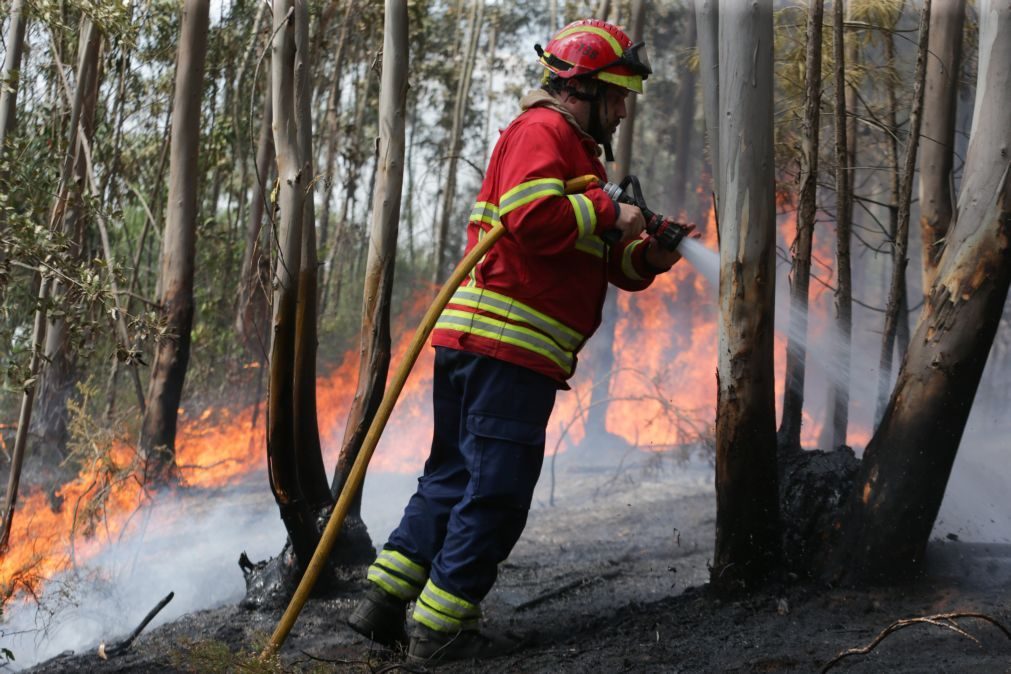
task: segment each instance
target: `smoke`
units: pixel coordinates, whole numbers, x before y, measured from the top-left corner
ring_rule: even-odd
[[[265,479],[262,485],[244,485],[226,492],[199,490],[156,501],[135,514],[136,525],[124,539],[109,545],[86,565],[49,580],[43,587],[38,604],[15,598],[4,607],[3,644],[16,655],[15,667],[27,667],[68,650],[79,651],[96,647],[100,641],[115,642],[130,633],[159,600],[172,591],[176,596],[146,629],[171,621],[187,613],[238,601],[245,591],[244,580],[236,559],[245,549],[252,559],[263,559],[277,554],[286,537]]]

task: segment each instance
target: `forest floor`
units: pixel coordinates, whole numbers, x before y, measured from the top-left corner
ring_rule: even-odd
[[[957,613],[983,614],[1011,628],[1011,546],[943,538],[931,544],[928,576],[900,588],[848,590],[792,581],[737,601],[720,601],[705,590],[714,541],[715,505],[711,468],[703,461],[680,463],[656,454],[628,455],[621,468],[579,468],[560,458],[554,475],[546,464],[526,531],[509,559],[501,567],[499,582],[484,603],[485,628],[524,635],[525,644],[512,654],[489,660],[427,667],[405,662],[403,654],[376,647],[343,624],[364,583],[355,583],[337,597],[309,602],[281,651],[279,670],[292,671],[584,672],[819,671],[845,650],[867,645],[897,620]],[[28,670],[38,672],[271,671],[252,660],[274,627],[282,611],[250,611],[231,605],[191,613],[142,634],[126,654],[105,661],[94,650],[62,655]],[[869,654],[848,656],[830,669],[840,672],[1011,672],[1011,637],[983,618],[963,618],[952,624],[941,620],[914,623],[884,638]]]

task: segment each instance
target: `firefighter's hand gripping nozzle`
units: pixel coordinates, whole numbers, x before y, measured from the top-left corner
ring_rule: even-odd
[[[647,207],[638,178],[633,175],[628,175],[618,184],[608,182],[602,186],[604,191],[617,202],[633,205],[639,208],[643,215],[646,223],[645,230],[663,250],[674,251],[691,230],[688,226],[654,212]],[[613,230],[606,233],[604,237],[608,243],[613,244],[620,240],[621,233],[617,230]]]

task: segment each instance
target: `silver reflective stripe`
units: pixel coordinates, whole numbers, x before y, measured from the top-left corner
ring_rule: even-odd
[[[539,333],[487,317],[453,310],[444,310],[436,324],[436,328],[454,329],[521,347],[550,359],[567,372],[571,372],[573,367],[573,357],[571,353],[564,352],[550,339]]]
[[[545,333],[565,350],[573,351],[585,339],[576,331],[532,308],[503,294],[484,289],[471,287],[461,287],[454,294],[449,303],[469,306],[493,313],[513,321],[521,321],[538,329]]]
[[[436,631],[453,632],[476,629],[478,625],[477,618],[457,619],[446,615],[426,605],[421,599],[415,605],[412,617],[416,621]]]
[[[596,227],[596,213],[593,207],[592,201],[586,196],[581,194],[567,196],[572,205],[576,219],[578,230],[578,238],[583,239],[593,235]]]
[[[423,586],[427,579],[427,575],[422,567],[401,554],[391,550],[382,550],[373,565],[381,567],[397,573],[420,587]]]
[[[521,184],[509,191],[500,199],[499,208],[500,216],[505,215],[512,210],[541,197],[555,195],[559,196],[564,195],[564,188],[561,180],[555,179],[538,179]]]
[[[381,568],[374,565],[369,568],[367,575],[367,579],[379,586],[387,592],[401,599],[408,600],[413,600],[420,594],[420,588],[411,584]]]
[[[477,202],[474,207],[469,217],[470,221],[484,222],[488,224],[494,225],[499,223],[498,209],[494,204],[487,202]]]
[[[425,604],[429,607],[437,610],[445,616],[460,619],[478,618],[481,614],[479,606],[456,596],[438,587],[430,580],[426,585],[420,597],[420,602]]]
[[[577,240],[575,246],[576,249],[599,258],[604,258],[605,245],[602,239],[596,236],[592,236],[584,239]]]

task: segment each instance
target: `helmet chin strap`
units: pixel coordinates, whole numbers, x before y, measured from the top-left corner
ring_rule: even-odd
[[[603,146],[605,159],[608,163],[614,161],[610,135],[604,127],[601,117],[599,102],[603,100],[606,106],[606,97],[604,96],[605,86],[602,82],[595,80],[591,82],[594,88],[591,95],[578,90],[575,86],[567,82],[564,88],[573,97],[590,103],[589,128],[585,130],[593,139]]]

